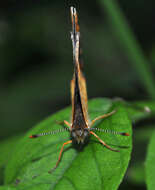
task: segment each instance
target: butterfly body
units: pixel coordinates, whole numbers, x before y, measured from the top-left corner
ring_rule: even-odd
[[[65,124],[67,130],[70,131],[71,139],[64,143],[60,151],[58,160],[55,167],[51,170],[49,171],[50,173],[55,169],[56,169],[61,159],[62,153],[65,145],[70,144],[75,144],[79,147],[85,145],[88,141],[91,134],[97,138],[99,142],[107,148],[113,151],[119,152],[119,151],[112,148],[108,145],[93,132],[93,130],[103,131],[103,129],[96,128],[92,128],[93,124],[98,120],[108,117],[115,113],[115,110],[109,113],[99,116],[91,121],[89,119],[88,115],[87,94],[86,82],[82,69],[82,63],[80,57],[81,52],[80,45],[80,35],[77,15],[75,7],[71,7],[71,11],[72,27],[71,37],[73,49],[73,60],[74,70],[73,77],[71,81],[71,91],[72,113],[72,118],[70,124],[68,121],[64,120],[63,122],[58,122],[61,124]],[[34,138],[45,135],[50,134],[54,134],[50,132],[48,133],[43,133],[36,135],[31,135],[30,138]],[[127,133],[115,132],[113,131],[114,134],[121,134],[119,135],[129,136],[129,134]]]
[[[81,81],[79,81],[79,77],[77,72],[76,69],[75,69],[73,78],[71,82],[71,86],[72,92],[71,90],[72,102],[72,106],[73,110],[72,115],[72,120],[71,133],[71,137],[74,143],[80,144],[84,144],[88,139],[89,135],[88,125],[85,119],[84,110],[83,110],[81,94],[80,93],[79,83],[81,83]]]
[[[82,72],[82,66],[80,58],[80,35],[78,21],[77,17],[76,10],[75,8],[71,7],[72,28],[71,36],[73,48],[73,57],[74,71],[73,78],[71,82],[71,87],[72,107],[72,121],[71,132],[71,136],[73,143],[81,144],[85,144],[88,140],[90,135],[89,128],[88,120],[87,101],[86,81]]]

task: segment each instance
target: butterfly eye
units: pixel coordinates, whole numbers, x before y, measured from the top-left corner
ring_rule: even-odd
[[[74,139],[76,136],[75,130],[72,130],[71,135]]]
[[[84,129],[84,135],[85,137],[89,135],[89,133],[88,129]]]

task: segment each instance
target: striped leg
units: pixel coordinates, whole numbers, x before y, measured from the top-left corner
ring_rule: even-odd
[[[114,110],[111,112],[98,117],[91,121],[90,127],[98,120],[108,117],[112,115],[117,111]]]
[[[64,120],[65,121],[56,121],[58,124],[67,126],[70,130],[71,126],[71,125],[68,121]]]
[[[70,141],[65,142],[62,147],[60,151],[58,160],[55,167],[51,169],[48,173],[52,173],[58,166],[61,160],[62,153],[65,145],[73,143],[72,142],[72,140],[68,140]]]
[[[118,152],[120,151],[112,148],[108,145],[95,134],[94,132],[90,131],[90,133],[96,137],[99,141],[100,142],[107,148],[111,150],[112,151]]]

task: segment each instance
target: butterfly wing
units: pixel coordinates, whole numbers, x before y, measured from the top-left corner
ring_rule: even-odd
[[[71,37],[73,46],[73,55],[74,69],[74,73],[73,78],[71,82],[71,91],[72,109],[72,123],[76,122],[74,121],[77,120],[78,120],[86,126],[87,125],[88,127],[88,113],[87,98],[86,81],[84,76],[82,72],[82,63],[80,59],[80,52],[81,54],[80,47],[80,34],[79,29],[78,20],[76,12],[76,9],[72,7],[71,9],[72,27]]]

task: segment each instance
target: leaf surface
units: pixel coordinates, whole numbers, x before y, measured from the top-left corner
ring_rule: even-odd
[[[64,189],[71,190],[73,189],[88,190],[94,189],[99,190],[103,189],[106,190],[117,189],[122,180],[128,165],[129,160],[132,147],[131,137],[132,136],[131,125],[127,112],[121,102],[114,102],[109,99],[103,99],[99,98],[89,101],[89,114],[91,120],[98,116],[111,111],[115,109],[117,112],[111,116],[96,123],[94,127],[113,130],[123,132],[127,132],[131,134],[131,136],[123,136],[104,133],[102,132],[96,132],[100,137],[104,141],[112,147],[120,151],[121,152],[113,152],[101,145],[94,136],[91,136],[88,144],[80,151],[69,145],[66,146],[60,163],[57,169],[50,175],[48,171],[55,166],[62,144],[70,138],[70,134],[66,132],[50,136],[45,136],[35,139],[28,139],[29,135],[63,128],[55,121],[70,120],[71,109],[67,108],[51,116],[29,131],[23,138],[16,147],[14,153],[9,162],[5,172],[5,184],[15,183],[17,179],[19,181],[17,188],[21,190],[42,190],[40,189],[48,190],[57,189],[55,190]]]
[[[150,142],[148,146],[147,156],[146,161],[146,182],[148,190],[154,190],[155,186],[155,179],[154,181],[155,177],[155,147],[154,149],[155,145],[155,131],[154,131],[150,140]]]
[[[17,189],[11,186],[0,186],[0,190],[17,190]]]

